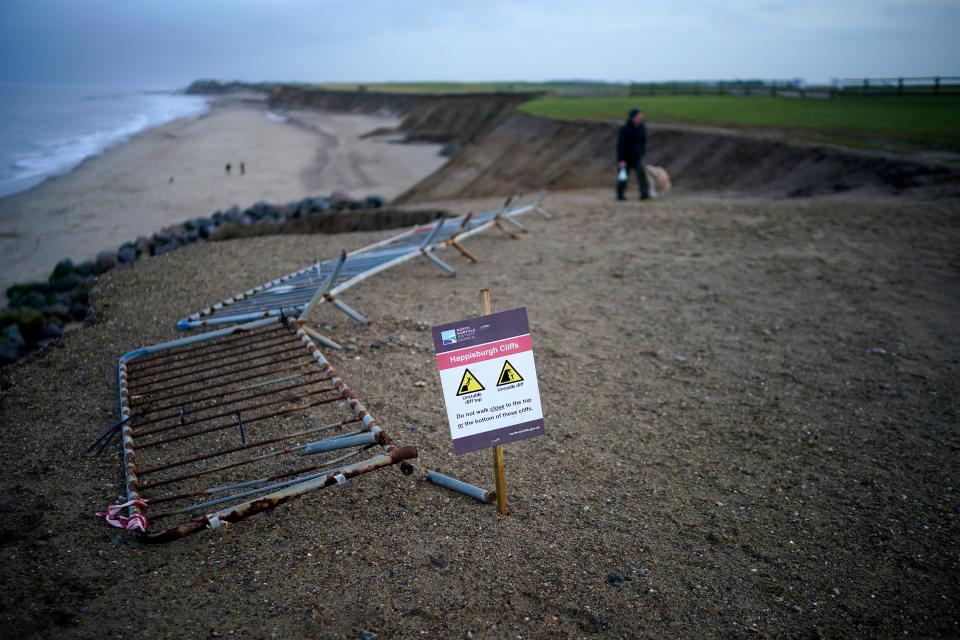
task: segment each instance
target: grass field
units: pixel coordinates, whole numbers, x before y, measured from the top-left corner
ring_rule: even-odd
[[[621,120],[632,106],[642,107],[650,121],[757,128],[788,129],[799,137],[834,142],[848,146],[878,147],[870,138],[881,138],[894,143],[908,143],[912,142],[960,147],[960,97],[845,97],[832,100],[795,99],[762,97],[656,95],[631,97],[544,97],[522,105],[521,110],[529,114],[560,119],[590,119]]]
[[[498,81],[500,82],[406,82],[361,84],[355,83],[327,83],[314,85],[318,88],[346,91],[356,91],[362,88],[368,91],[379,92],[414,93],[482,93],[505,92],[536,92],[540,91],[568,95],[586,94],[597,95],[624,93],[629,89],[628,85],[622,84],[584,81],[528,82]]]

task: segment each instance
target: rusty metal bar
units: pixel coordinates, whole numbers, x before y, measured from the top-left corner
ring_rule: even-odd
[[[139,400],[143,400],[147,395],[175,389],[182,391],[184,383],[180,383],[154,389],[140,390],[138,393],[130,394]],[[274,366],[277,363],[290,362],[300,359],[302,356],[298,354],[285,358],[278,359],[272,362],[263,363],[246,369],[247,372],[266,367]],[[203,377],[190,381],[190,384],[197,384],[231,375],[236,375],[236,372],[230,372],[225,374],[220,374]],[[228,380],[225,384],[234,384],[238,380]],[[155,397],[153,401],[158,400]]]
[[[181,341],[178,340],[152,347],[142,356],[136,355],[137,351],[131,352],[128,364],[136,371],[138,365],[153,363],[157,361],[181,356],[185,352],[176,348],[170,352],[164,349],[165,345]],[[183,344],[181,348],[191,347],[190,353],[197,355],[220,351],[226,348],[233,349],[232,345],[238,342],[244,342],[248,337],[249,330],[239,330],[236,326],[230,330],[231,337],[219,340],[216,344],[192,348],[193,342]],[[283,326],[266,332],[261,336],[264,340],[283,335]]]
[[[204,495],[214,495],[238,488],[242,488],[279,480],[284,478],[314,471],[356,456],[369,449],[373,445],[369,445],[342,455],[322,463],[267,477],[244,481],[228,485],[222,485],[200,490],[156,498],[149,498],[149,506],[183,500],[189,498]],[[164,514],[151,514],[151,518],[155,520],[174,513],[166,513]],[[239,496],[233,495],[231,499]],[[332,468],[325,471],[332,471]]]
[[[141,499],[143,487],[175,486],[211,474],[229,472],[235,480],[224,487],[209,488],[210,494],[218,494],[248,515],[258,509],[245,510],[257,501],[237,505],[245,496],[237,496],[237,490],[312,472],[332,462],[287,468],[291,463],[284,457],[317,445],[331,450],[379,445],[384,453],[374,460],[349,467],[350,472],[363,473],[397,463],[406,474],[413,469],[406,460],[415,455],[415,449],[397,448],[332,367],[300,324],[290,319],[270,319],[131,351],[119,359],[118,372],[120,391],[122,446],[128,499]],[[343,401],[354,417],[290,433],[276,433],[275,429],[290,423],[284,416]],[[238,445],[205,452],[191,449],[184,442],[218,430],[239,428],[244,427]],[[358,422],[362,430],[315,443],[295,443],[298,438],[325,429],[338,428]],[[146,518],[149,502],[138,501],[127,513],[140,516],[125,528],[150,531],[145,539],[155,535]],[[131,399],[154,411],[147,424],[133,429]],[[153,448],[161,452],[152,467],[139,469],[134,451]],[[189,464],[200,465],[189,472],[152,481],[142,478]],[[312,361],[277,367],[277,362],[261,363],[264,358],[288,363],[291,353],[301,349]],[[266,491],[280,491],[285,495],[300,495],[301,487],[288,492],[287,482],[262,488]],[[259,440],[245,437],[255,433],[259,422],[276,435]],[[250,456],[248,452],[292,440],[294,445]],[[218,466],[209,462],[231,454],[242,457]],[[127,365],[147,356],[153,363],[140,367]],[[284,349],[283,331],[294,346]],[[170,495],[185,495],[195,491],[183,489]],[[338,473],[335,482],[345,481],[347,476]],[[157,357],[162,352],[176,355],[170,358]],[[301,477],[292,482],[302,484],[310,482]],[[170,434],[151,440],[144,436]],[[166,531],[177,538],[176,528]],[[191,455],[175,455],[192,450]]]
[[[225,386],[259,378],[269,374],[282,373],[304,368],[312,365],[312,362],[305,362],[299,364],[282,367],[272,370],[250,374],[234,380],[227,380],[217,384],[211,385],[207,385],[204,389],[210,389],[221,388]],[[180,393],[176,392],[146,401],[142,405],[138,403],[137,407],[149,406],[153,403],[167,400],[178,397]],[[143,400],[143,396],[134,395],[137,400]]]
[[[273,358],[277,362],[276,356],[287,354],[299,350],[295,347],[290,347],[289,345],[284,348],[251,357],[245,357],[225,362],[218,362],[209,366],[204,367],[194,368],[190,371],[170,376],[140,382],[130,390],[135,390],[140,391],[142,387],[149,387],[157,384],[166,383],[184,378],[188,378],[186,382],[179,382],[177,386],[190,383],[189,377],[216,370],[228,368],[233,365],[241,365],[269,358]],[[146,377],[153,378],[159,374],[154,373]],[[178,367],[174,369],[180,371],[183,367]]]
[[[294,452],[299,450],[305,445],[295,445],[280,450],[252,458],[192,473],[156,481],[142,480],[141,485],[142,489],[158,487],[200,477],[206,475],[250,464],[281,455]],[[359,418],[351,419],[321,426],[291,434],[280,436],[234,448],[221,455],[257,448],[284,441],[325,430],[344,426],[348,424],[359,422]],[[206,455],[206,457],[195,459],[194,462],[217,456]],[[141,473],[141,477],[153,472],[149,470]]]
[[[213,415],[205,416],[189,421],[184,420],[176,424],[157,427],[150,429],[133,431],[136,437],[141,437],[169,431],[175,429],[192,426],[234,414],[237,410],[248,411],[262,408],[286,402],[293,402],[304,399],[318,393],[336,392],[335,388],[327,388],[312,392],[304,393],[297,395],[279,397],[268,401],[242,407],[234,404],[238,401],[231,401],[232,406]]]
[[[255,346],[253,342],[249,345],[240,344],[229,350],[207,354],[202,354],[197,357],[175,359],[172,364],[167,362],[162,362],[140,369],[133,370],[138,376],[151,377],[194,367],[198,363],[210,362],[214,356],[221,362],[238,357],[270,350],[289,342],[287,340],[275,338],[269,341],[263,341]]]
[[[138,444],[138,449],[143,449],[188,439],[234,427],[237,425],[234,421],[226,424],[210,427],[194,432],[162,439],[145,443]],[[298,413],[314,407],[338,401],[344,399],[340,397],[334,397],[296,406],[260,416],[251,417],[246,420],[247,424],[258,422],[271,418]]]
[[[196,360],[207,360],[213,355],[218,355],[248,348],[252,345],[267,343],[279,344],[287,337],[281,332],[271,332],[261,340],[251,341],[248,345],[243,342],[244,336],[238,336],[236,340],[232,340],[222,349],[215,349],[198,352],[193,351],[185,352],[178,352],[170,354],[162,353],[156,355],[165,357],[155,358],[142,365],[135,360],[129,363],[131,367],[131,371],[139,374],[145,371],[167,366],[170,361],[179,363]],[[190,354],[189,358],[182,357],[185,354]]]
[[[137,423],[138,428],[134,432],[135,436],[147,435],[140,430],[147,425],[179,417],[184,425],[187,406],[214,399],[224,399],[231,395],[255,388],[261,388],[266,385],[261,384],[231,392],[211,394],[179,403],[173,403],[159,407],[151,407],[149,413],[153,414],[173,408],[179,408],[179,415],[170,415],[156,416],[150,419],[140,419]],[[330,375],[319,378],[244,396],[228,401],[232,403],[240,402],[265,396],[270,394],[304,387],[321,383],[330,379]],[[195,409],[193,413],[200,413],[215,409],[227,403],[219,403]],[[306,376],[289,376],[279,381],[298,378]],[[305,375],[319,375],[320,372]]]
[[[359,462],[310,480],[287,486],[271,494],[243,504],[230,507],[214,513],[194,518],[178,526],[156,533],[140,533],[136,535],[137,540],[144,543],[156,543],[172,541],[208,528],[216,528],[225,523],[234,523],[262,511],[275,508],[309,492],[327,487],[357,476],[412,459],[417,456],[417,450],[412,447],[399,447],[363,462]]]

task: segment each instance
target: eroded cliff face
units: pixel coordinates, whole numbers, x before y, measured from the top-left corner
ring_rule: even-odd
[[[269,104],[278,107],[308,107],[354,113],[386,113],[404,118],[398,130],[410,141],[425,141],[460,146],[473,141],[481,134],[491,129],[505,117],[515,112],[519,105],[533,98],[535,94],[503,93],[456,94],[439,95],[374,92],[354,92],[306,89],[286,86],[275,89],[269,97]]]
[[[355,113],[390,113],[404,118],[398,130],[407,140],[445,143],[452,160],[396,199],[399,203],[499,195],[506,193],[613,186],[615,179],[614,143],[619,122],[561,121],[521,114],[517,109],[532,94],[478,94],[438,95],[314,90],[295,87],[278,87],[269,98],[275,107],[308,107]],[[960,169],[946,165],[921,162],[888,155],[809,144],[788,142],[768,135],[756,135],[714,128],[651,124],[647,163],[664,166],[679,191],[727,192],[761,196],[799,197],[855,191],[931,196],[960,195]]]
[[[676,189],[684,191],[731,192],[744,195],[798,197],[859,191],[887,194],[904,193],[927,196],[960,195],[960,170],[944,165],[923,163],[885,155],[786,141],[707,128],[651,125],[646,162],[666,168]],[[615,181],[615,145],[618,123],[551,120],[513,112],[440,169],[401,196],[401,201],[426,201],[533,191],[601,187],[613,188]]]

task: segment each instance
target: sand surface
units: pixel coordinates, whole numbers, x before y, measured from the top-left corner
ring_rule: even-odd
[[[0,292],[16,282],[46,278],[55,263],[65,256],[82,261],[140,235],[148,235],[167,225],[210,214],[235,204],[245,208],[258,200],[282,204],[310,195],[326,195],[337,189],[358,198],[372,193],[391,199],[443,164],[437,144],[396,144],[384,137],[360,139],[362,134],[399,123],[391,117],[330,114],[306,110],[285,112],[286,123],[267,119],[267,106],[263,102],[216,99],[212,111],[202,118],[180,120],[148,131],[119,146],[84,162],[69,174],[51,179],[33,189],[0,200]],[[240,176],[239,163],[245,163],[246,173]],[[229,176],[224,169],[229,161],[233,166]]]
[[[607,191],[553,194],[546,200],[555,220],[524,219],[530,233],[515,241],[494,230],[466,242],[482,262],[474,266],[445,251],[459,277],[447,278],[425,260],[412,262],[362,283],[342,296],[374,321],[360,328],[326,306],[317,321],[349,350],[330,359],[396,441],[420,447],[420,463],[491,487],[490,455],[452,456],[428,326],[477,313],[479,288],[492,287],[494,308],[528,307],[548,436],[506,447],[511,516],[498,522],[493,509],[387,469],[231,526],[159,547],[138,546],[91,515],[121,493],[121,461],[115,448],[97,457],[82,453],[117,418],[116,357],[134,347],[175,338],[177,318],[232,293],[303,266],[300,255],[332,255],[386,235],[284,236],[202,244],[112,272],[98,282],[93,323],[7,370],[0,407],[0,517],[0,635],[5,637],[122,638],[239,637],[356,638],[366,629],[386,638],[957,637],[960,619],[957,431],[960,293],[960,209],[955,201],[816,198],[799,201],[684,198],[617,204]],[[452,203],[461,211],[491,202]]]

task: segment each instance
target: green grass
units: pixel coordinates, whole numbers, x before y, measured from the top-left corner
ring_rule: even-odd
[[[960,148],[960,97],[951,96],[931,97],[907,96],[843,97],[832,100],[800,99],[765,97],[655,95],[630,97],[546,97],[527,102],[520,109],[528,114],[559,119],[588,119],[621,120],[632,106],[639,106],[644,110],[649,121],[742,127],[786,129],[797,137],[818,139],[848,146],[875,146],[869,138],[882,138],[889,142],[934,144]]]
[[[378,83],[325,83],[312,85],[317,88],[344,91],[356,91],[361,88],[373,92],[420,93],[483,93],[506,92],[545,92],[565,94],[578,94],[589,93],[593,95],[599,95],[615,93],[625,93],[628,89],[628,85],[597,82],[558,81],[550,82],[499,81],[501,82],[400,82]]]

